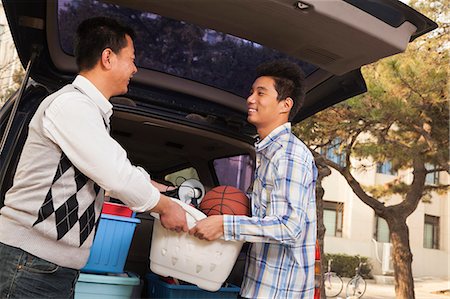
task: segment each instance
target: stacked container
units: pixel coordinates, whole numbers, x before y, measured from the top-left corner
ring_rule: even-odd
[[[87,264],[81,269],[81,273],[75,290],[75,299],[90,298],[132,298],[133,295],[140,286],[140,280],[137,275],[126,273],[124,268],[135,229],[140,220],[135,218],[135,213],[125,206],[120,204],[105,202]]]

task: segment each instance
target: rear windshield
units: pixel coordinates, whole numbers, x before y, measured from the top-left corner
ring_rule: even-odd
[[[254,71],[260,63],[276,59],[288,59],[297,63],[301,66],[307,76],[316,70],[315,66],[302,61],[296,60],[284,54],[251,41],[206,28],[171,19],[146,11],[140,11],[98,1],[88,0],[58,0],[58,22],[61,47],[68,55],[73,55],[73,40],[76,28],[82,20],[96,16],[111,16],[133,28],[136,33],[135,45],[137,66],[162,72],[195,81],[227,91],[242,97],[247,97],[251,85],[254,79]]]

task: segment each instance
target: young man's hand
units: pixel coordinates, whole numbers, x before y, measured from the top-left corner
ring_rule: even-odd
[[[164,228],[174,231],[179,232],[183,231],[184,232],[188,232],[188,227],[186,217],[186,211],[178,204],[174,202],[168,197],[162,194],[158,203],[151,211],[159,214],[161,223]]]
[[[205,240],[212,241],[218,239],[223,236],[223,215],[212,215],[197,222],[195,226],[189,230],[189,234],[194,236],[200,239]]]

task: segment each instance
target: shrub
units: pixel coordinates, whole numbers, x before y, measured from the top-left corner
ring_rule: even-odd
[[[355,274],[355,268],[359,265],[360,260],[364,263],[361,268],[360,274],[365,278],[373,278],[372,273],[371,275],[372,266],[369,261],[367,257],[363,257],[358,255],[352,256],[345,254],[325,254],[324,259],[325,268],[328,264],[328,260],[332,258],[331,271],[336,273],[342,277],[353,277]]]

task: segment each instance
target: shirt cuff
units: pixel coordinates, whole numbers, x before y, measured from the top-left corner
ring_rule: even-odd
[[[151,176],[145,170],[145,169],[139,166],[135,166],[144,176],[149,185],[147,186],[150,188],[151,192],[149,199],[143,206],[132,208],[133,211],[140,212],[145,212],[150,210],[154,208],[158,203],[161,195],[159,191],[151,182]]]
[[[150,182],[151,182],[151,178],[149,174],[145,171],[145,169],[139,166],[136,166],[137,169],[143,173],[146,179]]]
[[[224,240],[239,240],[240,233],[239,226],[239,217],[237,217],[233,215],[223,215],[224,236]]]

